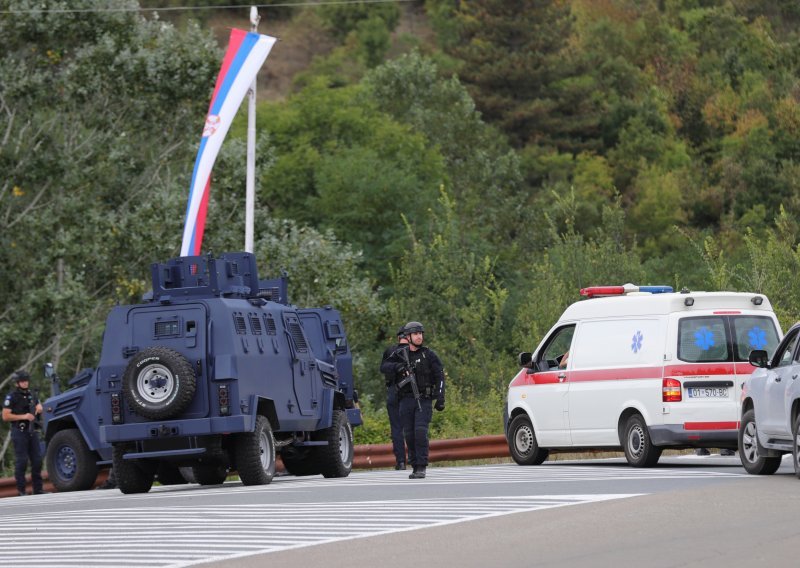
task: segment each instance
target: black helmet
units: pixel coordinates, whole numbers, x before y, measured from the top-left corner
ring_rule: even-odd
[[[404,330],[405,326],[401,326],[398,330],[396,335],[399,338],[405,337],[405,333]]]
[[[401,333],[403,336],[407,336],[413,333],[424,333],[424,329],[422,323],[416,321],[412,321],[405,324],[401,329]]]
[[[29,381],[31,377],[27,371],[23,370],[18,370],[12,375],[12,379],[17,383],[24,381]]]

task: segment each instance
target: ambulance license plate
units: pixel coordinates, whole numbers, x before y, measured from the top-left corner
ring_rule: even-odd
[[[688,396],[691,398],[728,398],[728,388],[724,387],[692,387],[688,389]]]

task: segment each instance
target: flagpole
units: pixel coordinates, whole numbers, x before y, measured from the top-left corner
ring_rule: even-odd
[[[248,110],[247,147],[246,194],[245,229],[245,252],[254,252],[254,243],[253,239],[254,229],[255,185],[255,155],[256,133],[256,78],[254,78],[249,91]],[[257,33],[260,17],[256,6],[251,6],[250,13],[251,32]]]

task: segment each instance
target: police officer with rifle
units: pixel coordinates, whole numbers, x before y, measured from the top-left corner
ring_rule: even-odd
[[[26,494],[26,486],[25,473],[29,460],[31,464],[31,474],[34,494],[40,494],[45,493],[41,474],[42,464],[42,456],[40,438],[34,427],[36,421],[36,417],[42,413],[42,408],[37,395],[30,390],[30,374],[23,370],[14,373],[13,379],[18,387],[5,397],[2,414],[3,420],[11,423],[11,434],[15,452],[15,475],[18,492],[21,496]]]
[[[386,361],[394,364],[398,394],[400,398],[400,416],[408,452],[409,461],[413,467],[413,472],[409,475],[410,479],[425,479],[429,452],[428,430],[432,417],[432,410],[443,411],[445,407],[445,378],[442,362],[434,351],[424,346],[424,329],[422,323],[411,321],[401,328],[401,334],[408,340],[408,345],[399,347]]]

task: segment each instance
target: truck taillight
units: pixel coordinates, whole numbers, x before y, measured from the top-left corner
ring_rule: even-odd
[[[673,379],[663,379],[662,398],[663,402],[680,402],[682,399],[682,390],[680,381]]]
[[[229,394],[228,386],[225,384],[218,384],[218,396],[219,412],[221,416],[226,416],[230,415]]]
[[[111,413],[112,419],[112,423],[117,424],[122,422],[121,397],[119,393],[112,393],[110,396]]]

